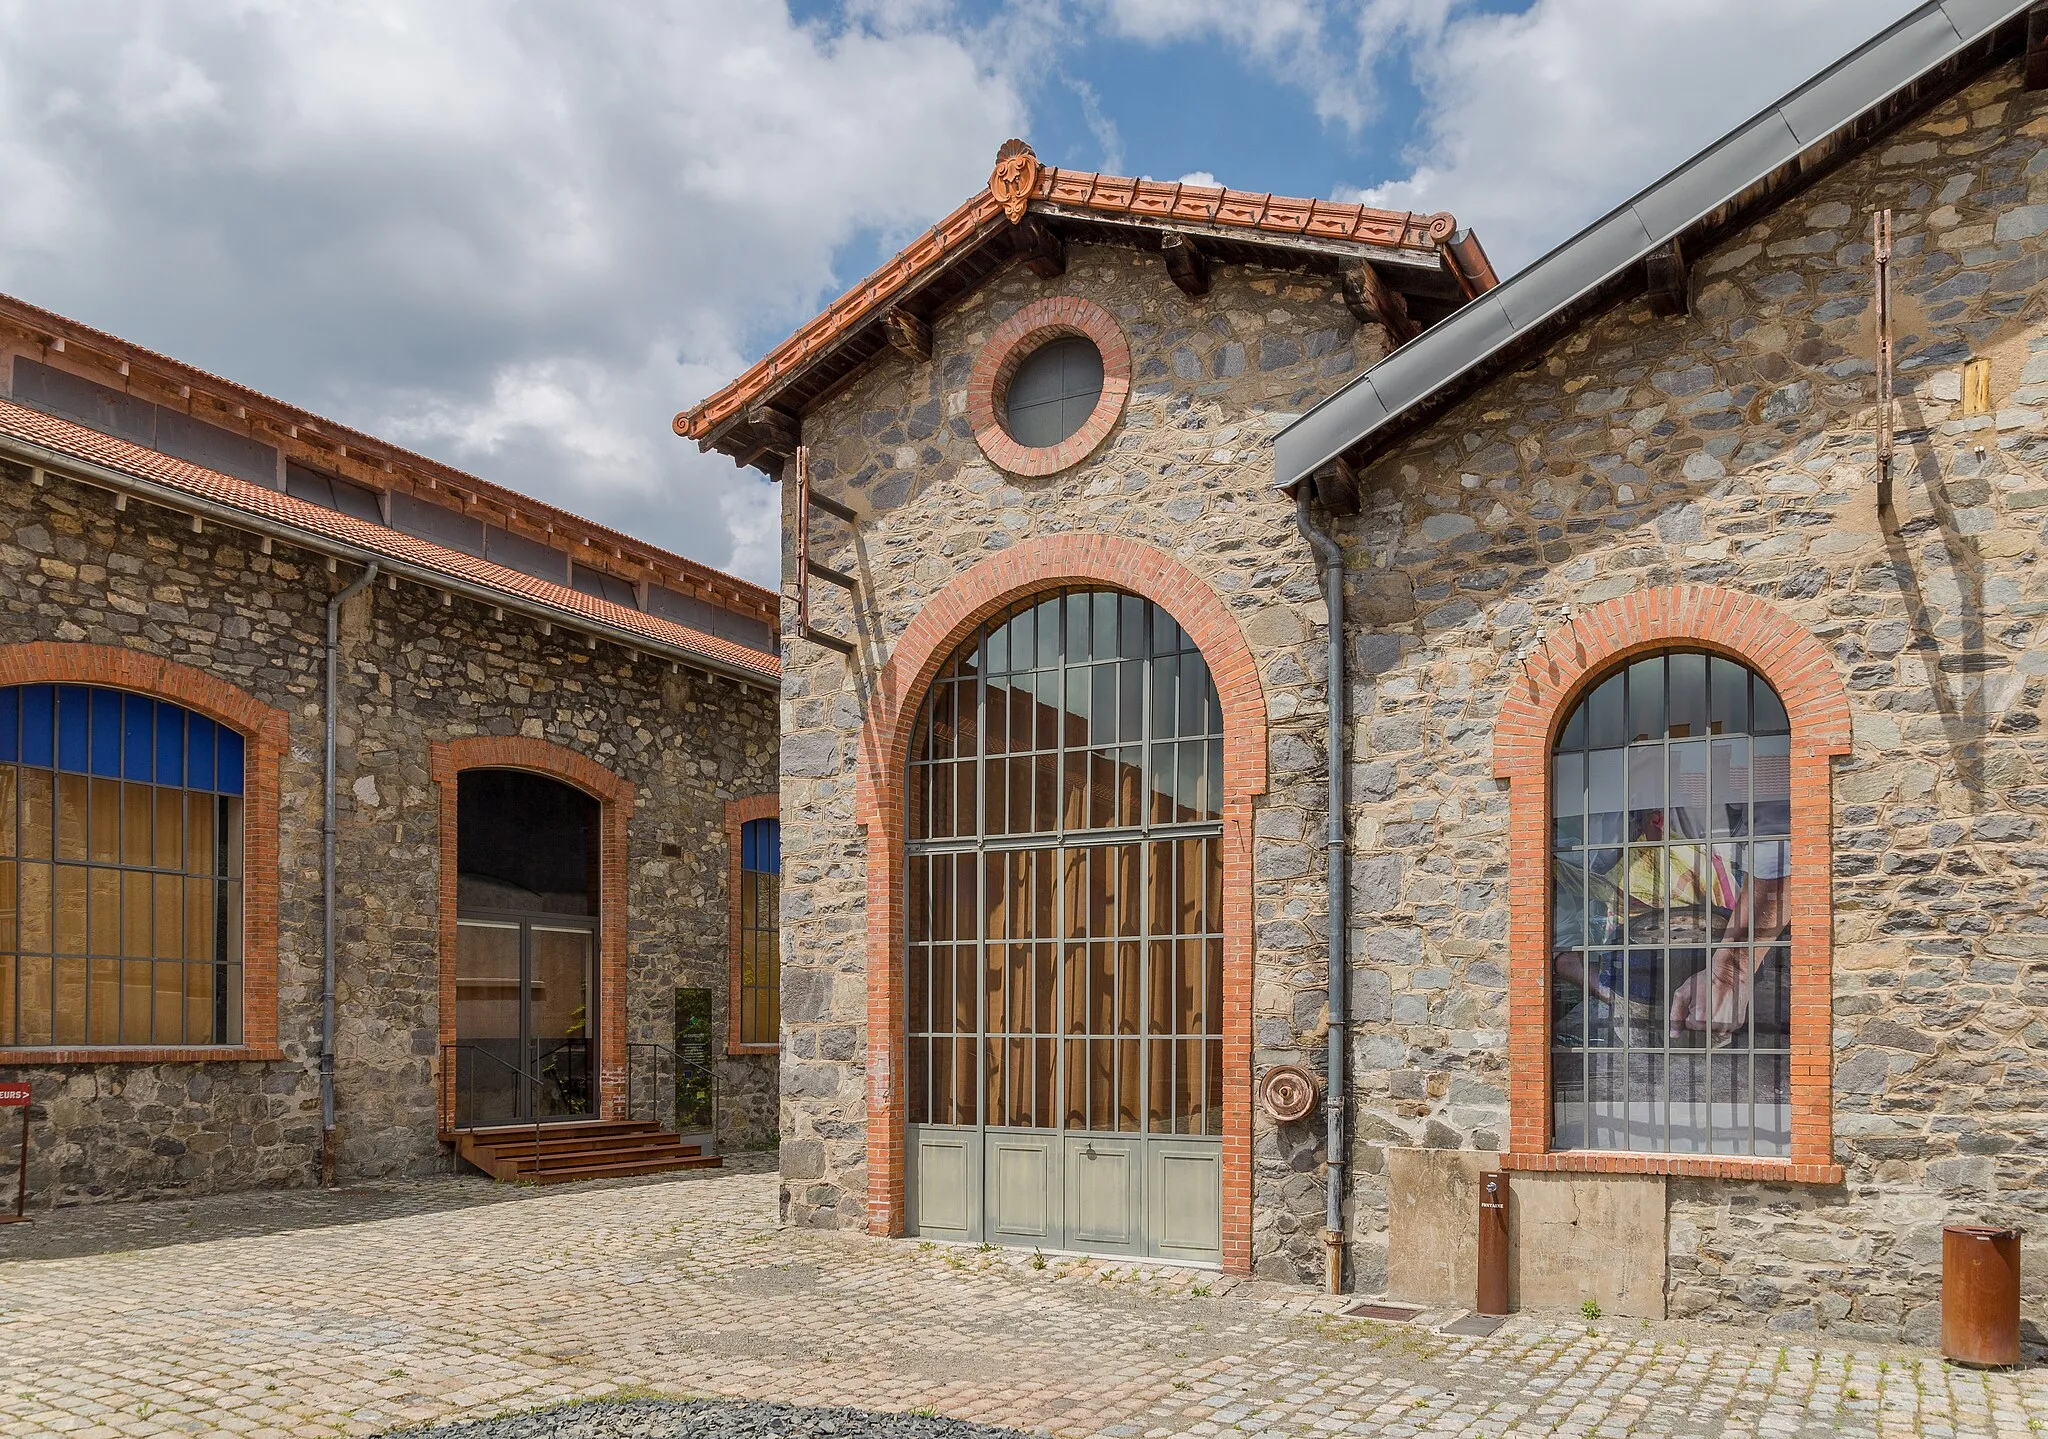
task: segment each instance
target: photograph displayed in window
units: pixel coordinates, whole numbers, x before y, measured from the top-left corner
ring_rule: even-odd
[[[1109,591],[1076,591],[1033,600],[991,620],[939,673],[911,744],[907,905],[908,1094],[910,1123],[1125,1133],[1216,1135],[1222,1132],[1222,709],[1202,652],[1166,611],[1138,597]]]
[[[746,822],[741,826],[741,860],[739,876],[738,1037],[739,1044],[764,1046],[779,1044],[779,890],[780,878],[779,819],[765,818]]]
[[[236,1045],[242,1042],[244,736],[174,704],[106,687],[29,685],[0,689],[0,1047]]]
[[[1734,661],[1693,651],[1638,658],[1594,688],[1562,726],[1552,759],[1552,1035],[1553,1148],[1786,1157],[1790,1147],[1790,737],[1786,711],[1769,683]]]

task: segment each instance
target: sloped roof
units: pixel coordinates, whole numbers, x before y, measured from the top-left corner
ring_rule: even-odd
[[[194,416],[216,425],[246,424],[302,459],[378,489],[410,488],[416,497],[433,504],[459,494],[495,512],[494,523],[521,524],[571,546],[572,557],[629,579],[652,578],[749,618],[778,623],[779,598],[770,590],[308,411],[257,390],[20,299],[0,293],[0,323],[76,360],[89,357],[110,372],[102,378],[112,384],[147,382],[172,395],[182,390]]]
[[[1202,240],[1395,261],[1394,284],[1414,268],[1445,276],[1457,300],[1486,291],[1498,281],[1475,237],[1461,233],[1450,213],[1424,215],[1335,202],[1107,175],[1038,165],[1028,146],[1012,140],[1004,151],[1030,156],[1027,186],[1006,201],[998,197],[1002,164],[987,186],[832,303],[727,386],[674,418],[675,432],[710,449],[722,431],[865,331],[878,328],[882,312],[898,303],[937,308],[1015,256],[1005,249],[980,265],[966,285],[949,287],[939,296],[921,294],[946,271],[1009,236],[1027,213],[1049,221],[1100,221],[1159,232],[1176,231]],[[820,390],[801,395],[797,410]],[[877,339],[861,360],[881,348]]]
[[[430,585],[442,577],[475,597],[502,601],[506,607],[549,616],[577,629],[705,666],[754,683],[776,684],[781,670],[775,657],[629,607],[618,605],[432,542],[148,449],[0,398],[0,455],[28,464],[43,463],[46,456],[79,461],[101,472],[81,475],[89,483],[118,476],[145,482],[144,499],[176,505],[180,498],[198,502],[188,508],[230,525],[244,518],[257,534],[284,531],[288,541],[360,561],[376,559],[394,572]]]
[[[1280,432],[1274,444],[1275,486],[1289,490],[1341,455],[1359,465],[1493,377],[1595,315],[1645,292],[1645,258],[1676,243],[1682,256],[1702,253],[1885,134],[2023,48],[2030,0],[1930,0],[1547,255],[1378,363]]]

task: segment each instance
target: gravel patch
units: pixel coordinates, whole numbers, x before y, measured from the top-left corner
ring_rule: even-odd
[[[391,1432],[387,1439],[569,1439],[1018,1439],[1021,1432],[917,1414],[885,1413],[838,1407],[800,1407],[754,1402],[637,1400],[578,1404],[497,1419]]]

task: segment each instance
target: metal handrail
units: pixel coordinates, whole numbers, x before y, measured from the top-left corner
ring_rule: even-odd
[[[472,1043],[454,1041],[443,1044],[443,1081],[447,1112],[460,1130],[459,1089],[456,1085],[456,1066],[449,1062],[451,1053],[466,1052],[473,1056],[480,1055],[527,1082],[532,1088],[530,1093],[538,1094],[541,1082],[522,1067]],[[544,1171],[544,1154],[541,1143],[542,1121],[537,1114],[532,1121],[534,1133],[534,1174]]]
[[[671,1089],[678,1083],[685,1069],[700,1070],[705,1078],[710,1108],[709,1125],[712,1143],[715,1147],[717,1138],[718,1100],[717,1072],[715,1056],[709,1055],[700,1063],[686,1064],[672,1047],[653,1041],[632,1041],[627,1043],[627,1115],[634,1118],[637,1068],[633,1061],[634,1051],[649,1050],[653,1058],[651,1079],[655,1090],[654,1121],[660,1123],[660,1087],[661,1057],[666,1054],[670,1062]],[[674,1118],[680,1129],[680,1113]]]

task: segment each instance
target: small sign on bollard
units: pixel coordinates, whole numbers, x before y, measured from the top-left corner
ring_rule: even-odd
[[[0,1224],[23,1222],[29,1222],[25,1213],[25,1190],[28,1159],[30,1084],[20,1081],[0,1081],[0,1110],[19,1108],[22,1117],[19,1159],[17,1178],[17,1200],[13,1215],[0,1214]]]

